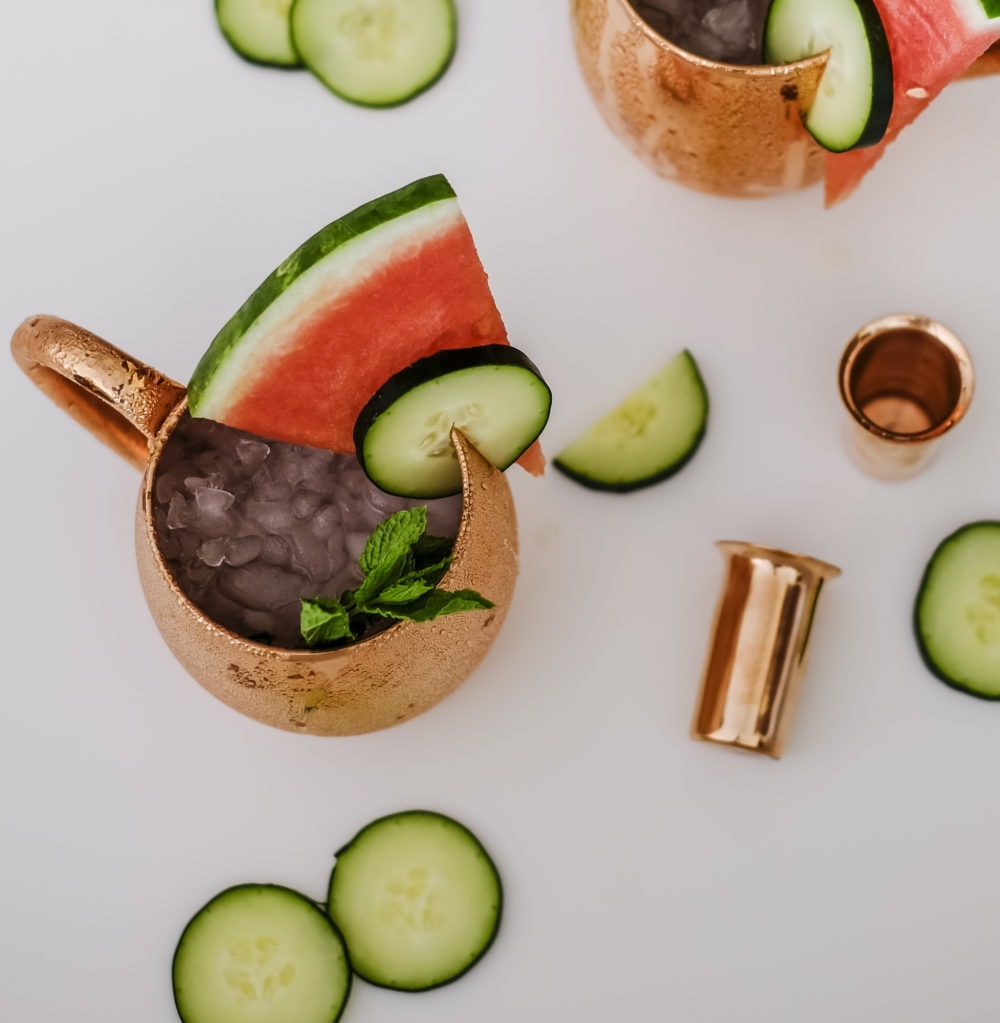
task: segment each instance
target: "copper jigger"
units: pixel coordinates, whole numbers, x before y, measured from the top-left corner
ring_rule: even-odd
[[[824,583],[840,574],[840,568],[810,557],[739,541],[719,541],[716,545],[726,557],[727,574],[724,589],[717,608],[710,647],[691,731],[694,738],[780,757],[786,741],[800,689],[817,600]]]
[[[850,454],[858,466],[870,474],[885,479],[904,479],[923,470],[936,452],[941,438],[966,415],[974,393],[974,371],[970,356],[959,338],[943,325],[922,315],[894,314],[869,322],[854,335],[842,354],[838,377],[840,395],[849,415],[847,443]]]

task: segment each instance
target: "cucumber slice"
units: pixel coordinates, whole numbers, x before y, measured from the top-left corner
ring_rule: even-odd
[[[675,474],[692,458],[700,445],[707,427],[709,399],[698,365],[689,350],[683,350],[658,372],[630,394],[623,402],[573,441],[554,458],[553,465],[570,478],[592,489],[619,492],[627,492],[654,484]]]
[[[297,892],[275,885],[248,884],[227,889],[208,902],[190,921],[181,935],[173,961],[173,991],[177,1011],[183,1023],[331,1023],[339,1019],[350,993],[352,974],[344,942],[335,925],[319,907]]]
[[[1000,700],[1000,521],[979,521],[963,526],[944,539],[935,550],[926,568],[919,588],[914,611],[914,626],[920,653],[931,672],[950,686],[985,699]]]
[[[383,817],[366,826],[338,854],[329,883],[328,912],[350,947],[352,964],[357,974],[374,985],[406,991],[421,991],[447,984],[468,971],[489,948],[499,928],[502,904],[501,882],[494,863],[476,837],[459,822],[438,813],[416,810]]]
[[[453,0],[294,0],[290,20],[293,45],[307,67],[334,93],[361,106],[386,107],[405,103],[431,86],[443,75],[454,55],[457,39],[457,15]]]
[[[243,58],[253,63],[285,68],[301,67],[301,62],[292,42],[289,21],[289,15],[293,0],[215,0],[215,15],[221,32],[232,48]]]
[[[451,440],[452,427],[459,429],[490,463],[504,470],[519,458],[541,433],[547,421],[551,404],[551,393],[534,364],[523,353],[507,345],[490,344],[460,349],[446,349],[417,361],[390,378],[364,406],[355,424],[354,441],[358,459],[370,479],[384,491],[398,496],[427,499],[458,493],[462,488],[461,472]]]
[[[793,62],[829,50],[829,58],[812,105],[804,118],[805,127],[817,142],[830,151],[839,152],[877,144],[885,134],[893,107],[893,71],[889,47],[881,18],[873,0],[772,0],[765,23],[763,54],[766,63],[777,64]]]

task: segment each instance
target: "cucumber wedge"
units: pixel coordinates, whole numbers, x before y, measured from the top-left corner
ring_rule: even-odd
[[[763,54],[765,63],[778,64],[793,62],[828,51],[829,58],[814,100],[804,119],[805,128],[821,146],[835,153],[877,144],[885,134],[893,107],[893,67],[884,27],[874,0],[772,0],[765,23]]]
[[[944,539],[935,550],[924,572],[914,609],[914,624],[919,650],[930,671],[948,685],[981,698],[993,700],[1000,699],[1000,521],[979,521],[963,526]]]
[[[461,824],[441,814],[418,810],[389,815],[368,825],[338,853],[329,884],[328,912],[350,947],[352,964],[358,976],[373,984],[404,991],[421,991],[447,984],[468,971],[491,946],[500,925],[503,890],[496,867],[476,837]]]
[[[354,441],[358,459],[372,482],[388,493],[406,497],[428,499],[459,493],[462,486],[461,472],[451,440],[451,430],[456,427],[496,468],[505,469],[516,461],[539,436],[548,420],[552,393],[529,358],[509,345],[488,344],[470,348],[446,349],[419,360],[392,376],[365,405],[355,422]]]
[[[628,396],[618,407],[600,419],[559,453],[553,460],[555,467],[570,478],[592,489],[619,492],[626,492],[649,486],[676,474],[695,454],[706,432],[709,408],[708,394],[696,361],[689,351],[684,350]]]
[[[290,17],[292,42],[303,63],[333,92],[352,103],[374,107],[389,107],[407,102],[434,84],[444,73],[454,56],[457,40],[457,18],[454,0],[294,0]]]
[[[352,973],[344,942],[335,925],[321,909],[302,895],[282,886],[250,884],[227,889],[208,902],[188,923],[177,945],[172,968],[174,998],[182,1023],[336,1023],[341,1015],[351,989]]]
[[[301,62],[292,42],[289,21],[289,15],[293,0],[215,0],[215,15],[221,32],[232,48],[243,58],[253,63],[284,68],[301,68]]]

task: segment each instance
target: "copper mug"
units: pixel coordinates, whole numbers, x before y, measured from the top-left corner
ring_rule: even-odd
[[[403,622],[347,648],[322,651],[277,648],[242,638],[203,615],[179,589],[159,550],[152,515],[152,493],[161,451],[187,407],[185,388],[88,331],[56,317],[38,316],[26,320],[13,335],[11,346],[16,361],[40,389],[102,441],[143,472],[135,523],[135,540],[140,581],[151,612],[165,642],[188,672],[205,688],[229,706],[254,719],[285,730],[326,736],[368,733],[407,720],[433,706],[460,685],[483,658],[503,624],[516,581],[518,552],[515,509],[507,480],[455,430],[452,438],[463,474],[463,507],[452,563],[441,585],[450,589],[475,588],[495,603],[493,610],[447,616],[429,624]]]
[[[607,125],[657,174],[699,191],[734,197],[761,197],[799,189],[817,182],[824,173],[825,151],[814,142],[802,124],[802,116],[811,106],[827,61],[826,54],[783,65],[740,66],[696,57],[663,37],[641,18],[628,0],[571,0],[571,19],[577,59],[594,102]],[[1000,72],[1000,43],[970,68],[969,76]]]

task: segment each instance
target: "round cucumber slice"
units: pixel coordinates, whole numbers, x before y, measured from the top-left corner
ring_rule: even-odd
[[[933,674],[952,687],[985,699],[1000,700],[1000,521],[980,521],[963,526],[941,541],[927,565],[919,588],[914,611],[914,626],[920,654]]]
[[[537,439],[548,419],[552,395],[530,358],[508,345],[492,344],[462,349],[446,349],[419,360],[390,378],[364,406],[355,424],[354,438],[358,459],[371,480],[384,491],[398,496],[428,499],[461,492],[461,472],[451,440],[451,429],[456,428],[498,469],[507,469]]]
[[[651,485],[674,475],[694,456],[706,432],[709,407],[708,395],[696,361],[689,351],[684,350],[626,397],[624,401],[574,440],[553,459],[554,466],[566,475],[591,489],[620,492],[627,492]]]
[[[766,63],[777,64],[793,62],[829,51],[829,58],[813,102],[804,119],[805,127],[819,144],[830,151],[839,152],[877,144],[885,134],[893,107],[893,71],[889,47],[881,17],[873,0],[772,0],[765,23],[763,55]]]
[[[215,14],[220,30],[233,49],[243,58],[253,63],[285,68],[301,68],[301,62],[291,40],[289,17],[292,0],[215,0]]]
[[[183,1023],[320,1023],[336,1023],[350,994],[352,972],[344,943],[335,925],[321,909],[301,894],[281,886],[250,884],[227,889],[208,902],[190,921],[181,935],[173,961],[173,991],[177,1011]]]
[[[403,104],[427,89],[443,75],[454,55],[457,39],[457,15],[453,0],[294,0],[290,17],[292,42],[302,61],[329,89],[343,98],[360,105],[382,107]]]
[[[374,985],[408,991],[421,991],[449,983],[468,971],[485,954],[499,929],[503,891],[495,865],[477,838],[459,822],[435,812],[418,810],[389,815],[372,822],[338,853],[329,884],[328,912],[347,941],[356,974]]]

